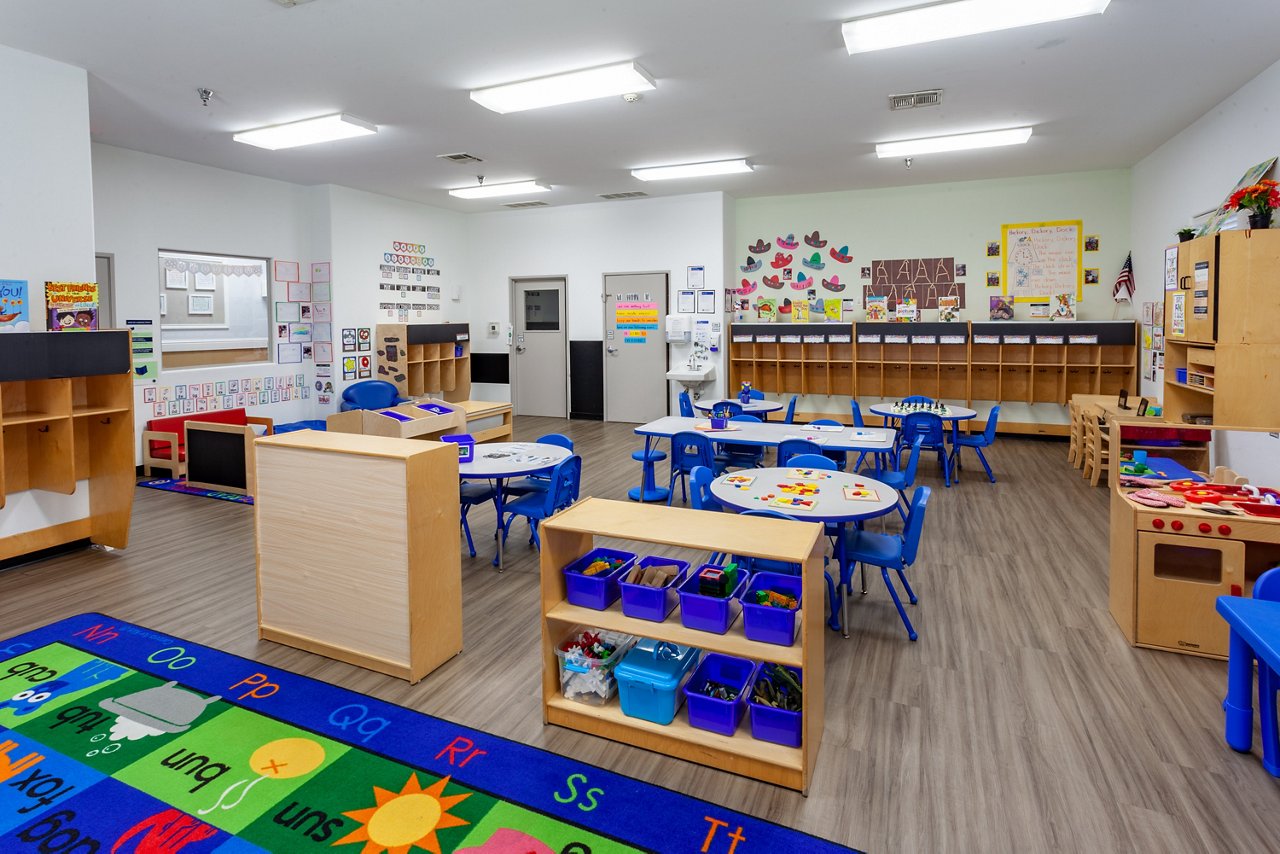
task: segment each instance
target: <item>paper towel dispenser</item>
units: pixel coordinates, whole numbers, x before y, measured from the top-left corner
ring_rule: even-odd
[[[688,314],[672,314],[666,316],[666,342],[670,344],[687,344],[691,342],[692,328],[692,316]]]

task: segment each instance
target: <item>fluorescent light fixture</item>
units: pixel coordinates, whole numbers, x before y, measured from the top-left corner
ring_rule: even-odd
[[[378,132],[377,126],[346,114],[334,114],[321,117],[251,130],[235,134],[233,140],[266,149],[274,150],[374,134]]]
[[[472,199],[522,195],[549,191],[550,186],[534,181],[525,181],[500,184],[481,185],[448,190],[451,196],[466,199]]]
[[[754,171],[752,165],[745,159],[728,160],[635,169],[631,171],[632,176],[643,181],[687,178],[741,173]]]
[[[482,106],[499,113],[509,113],[655,89],[656,85],[651,77],[633,61],[614,64],[474,90],[470,91],[470,98]]]
[[[848,53],[853,54],[947,39],[1103,13],[1111,0],[955,0],[851,20],[843,23],[842,30]]]
[[[923,154],[948,152],[1023,144],[1027,142],[1033,133],[1031,126],[1011,129],[907,140],[877,144],[876,153],[879,158],[906,157]]]

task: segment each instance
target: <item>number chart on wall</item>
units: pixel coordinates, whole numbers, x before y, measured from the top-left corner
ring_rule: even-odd
[[[1044,301],[1054,294],[1075,293],[1078,299],[1082,298],[1083,272],[1082,268],[1083,234],[1081,220],[1033,223],[1007,224],[1002,226],[1003,281],[1008,295],[1018,301]]]

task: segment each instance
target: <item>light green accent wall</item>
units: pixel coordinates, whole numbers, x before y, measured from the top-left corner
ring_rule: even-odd
[[[748,246],[760,238],[775,245],[761,259],[765,268],[749,276],[753,282],[770,269],[778,237],[793,233],[801,244],[794,254],[793,271],[814,274],[799,264],[815,250],[803,243],[803,235],[818,229],[829,244],[822,251],[826,268],[817,276],[839,275],[841,281],[850,285],[841,295],[857,301],[852,320],[863,320],[861,267],[880,259],[954,257],[957,264],[967,264],[965,320],[988,320],[988,297],[1005,291],[986,287],[986,271],[1000,271],[999,259],[985,257],[987,241],[999,241],[1003,223],[1081,219],[1086,234],[1100,235],[1100,251],[1084,253],[1084,266],[1099,268],[1099,285],[1085,285],[1079,311],[1081,319],[1131,318],[1134,314],[1126,304],[1117,315],[1110,291],[1130,246],[1130,177],[1128,169],[829,193],[737,199],[731,287],[741,280]],[[829,249],[847,244],[854,263],[840,264],[829,258]],[[1029,306],[1019,303],[1017,319],[1029,319]],[[922,311],[922,320],[937,320],[937,310]],[[769,292],[782,297],[798,293],[789,289]],[[832,295],[819,287],[819,297]]]

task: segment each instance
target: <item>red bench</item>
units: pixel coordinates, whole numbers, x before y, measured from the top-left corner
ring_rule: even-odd
[[[265,425],[265,435],[273,434],[273,419],[248,415],[244,408],[227,410],[221,410],[155,419],[149,421],[142,435],[144,475],[150,478],[152,466],[167,469],[175,479],[186,474],[185,426],[187,422],[213,423],[240,426],[250,429],[249,424]],[[176,463],[173,455],[175,446],[177,450]]]

